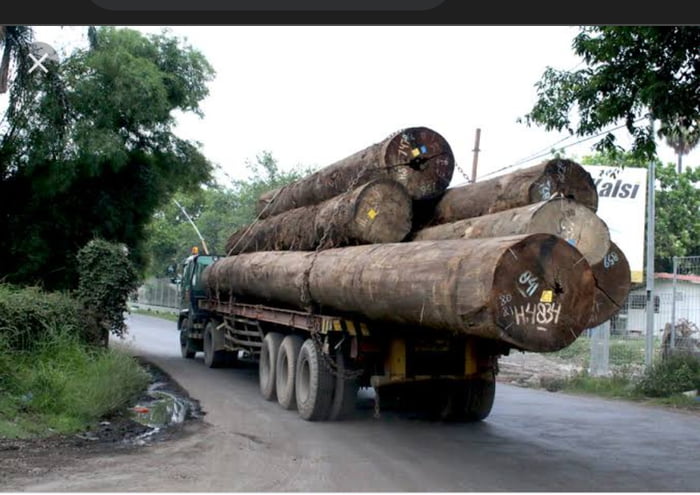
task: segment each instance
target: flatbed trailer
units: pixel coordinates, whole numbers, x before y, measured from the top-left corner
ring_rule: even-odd
[[[203,267],[213,262],[213,257],[194,255],[186,262],[182,282],[182,307],[178,323],[182,356],[190,360],[198,352],[203,352],[205,365],[209,367],[235,366],[243,354],[259,362],[259,383],[261,394],[265,399],[278,402],[282,408],[296,411],[305,420],[336,420],[349,415],[355,407],[359,387],[373,387],[375,391],[375,409],[385,402],[423,408],[445,420],[481,420],[490,413],[494,398],[498,356],[509,352],[501,342],[425,328],[400,326],[343,315],[308,312],[249,302],[213,300],[198,283]]]

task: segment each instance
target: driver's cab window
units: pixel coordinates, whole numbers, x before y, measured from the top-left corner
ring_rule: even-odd
[[[183,282],[183,290],[190,290],[192,286],[192,272],[194,263],[190,261],[190,262],[186,263],[184,270],[182,282]]]

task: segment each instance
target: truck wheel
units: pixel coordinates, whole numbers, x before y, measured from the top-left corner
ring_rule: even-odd
[[[181,356],[186,359],[192,359],[195,357],[196,351],[191,340],[188,335],[188,328],[189,322],[187,318],[184,318],[180,324],[180,344]]]
[[[489,415],[493,405],[495,394],[495,380],[479,378],[463,382],[448,384],[444,400],[444,407],[441,414],[442,419],[449,421],[479,421],[484,419]]]
[[[303,339],[296,335],[287,335],[282,341],[277,355],[275,383],[278,403],[285,409],[292,410],[296,408],[295,383],[298,356],[303,343]]]
[[[465,418],[469,421],[479,421],[485,419],[490,413],[494,402],[496,382],[495,377],[492,379],[477,379],[472,381],[467,398],[466,404]]]
[[[224,366],[227,361],[227,352],[223,350],[214,351],[213,345],[214,339],[213,334],[215,330],[215,324],[210,320],[205,327],[203,339],[204,362],[207,367],[212,368],[216,368]]]
[[[302,346],[298,357],[295,384],[295,393],[298,412],[303,419],[311,421],[323,420],[328,417],[332,403],[333,395],[333,377],[326,364],[322,362],[321,352],[312,339],[307,339]]]
[[[259,385],[262,396],[267,400],[276,400],[275,382],[277,355],[283,338],[282,334],[275,332],[268,332],[263,339],[260,355],[259,364]]]
[[[345,358],[341,348],[336,351],[336,359],[337,373],[335,379],[335,384],[332,403],[328,419],[332,421],[346,418],[350,416],[356,407],[357,397],[359,386],[356,379],[345,379],[343,376],[347,369],[345,365]]]

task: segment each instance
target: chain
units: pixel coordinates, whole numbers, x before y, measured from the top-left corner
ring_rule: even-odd
[[[468,183],[470,183],[474,182],[472,178],[469,177],[466,173],[459,165],[455,160],[454,166],[457,171],[466,179]]]
[[[345,368],[341,370],[338,365],[335,359],[333,359],[330,355],[323,352],[323,344],[320,332],[311,330],[311,337],[321,356],[324,367],[328,371],[334,376],[339,376],[344,380],[351,380],[357,378],[363,374],[365,370],[361,369],[349,371]]]

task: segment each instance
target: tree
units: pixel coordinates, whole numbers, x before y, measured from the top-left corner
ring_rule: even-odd
[[[312,172],[308,167],[298,167],[289,171],[281,171],[276,161],[269,152],[264,152],[257,156],[255,161],[246,163],[250,175],[244,180],[232,180],[229,185],[214,184],[189,192],[176,194],[175,198],[185,209],[196,224],[212,253],[224,254],[224,247],[230,235],[238,229],[255,221],[256,216],[255,208],[258,197],[264,192],[294,181]],[[192,246],[200,245],[200,240],[178,206],[171,202],[157,210],[147,228],[148,239],[147,250],[149,261],[148,275],[160,277],[165,276],[170,265],[180,263],[190,252]]]
[[[0,242],[3,254],[0,260],[0,277],[15,283],[40,283],[49,289],[75,287],[77,283],[75,252],[92,238],[99,237],[107,241],[125,243],[140,269],[145,265],[144,245],[145,228],[155,211],[179,189],[194,190],[211,179],[211,165],[200,152],[197,144],[178,138],[172,131],[174,110],[201,114],[199,103],[209,93],[206,84],[213,76],[213,70],[200,52],[165,34],[146,36],[134,30],[103,27],[92,31],[90,48],[77,50],[47,73],[36,70],[23,86],[13,85],[6,117],[7,124],[0,137]]]
[[[700,188],[700,169],[688,168],[679,174],[674,164],[670,163],[663,165],[658,159],[655,164],[657,187],[655,194],[655,272],[672,272],[674,256],[700,255]],[[606,164],[611,166],[647,168],[635,158],[632,152],[626,153],[598,153],[581,159],[581,164]]]
[[[18,69],[17,72],[21,80],[27,71],[28,57],[33,36],[33,32],[31,28],[27,26],[0,26],[0,48],[2,48],[2,56],[0,59],[0,94],[7,93],[9,85],[10,67],[13,60]]]
[[[658,132],[659,136],[665,138],[667,145],[674,149],[678,157],[677,170],[679,174],[682,172],[682,156],[688,154],[691,150],[695,148],[700,140],[700,125],[691,126],[686,124],[685,119],[679,118],[670,126],[663,125]]]
[[[542,125],[548,130],[567,131],[576,136],[592,136],[622,120],[634,140],[632,151],[636,157],[649,160],[655,156],[655,142],[646,118],[649,113],[668,129],[678,128],[680,122],[686,126],[688,132],[696,132],[700,117],[700,28],[693,26],[589,26],[581,28],[573,43],[574,52],[584,60],[586,67],[573,71],[556,70],[548,66],[537,86],[538,101],[524,119],[527,125]],[[595,145],[598,151],[619,151],[614,135],[609,132]],[[571,117],[575,110],[578,114],[577,122]]]

